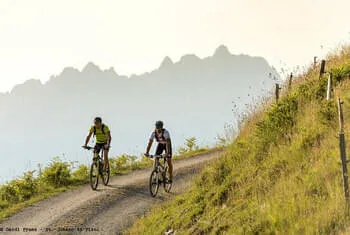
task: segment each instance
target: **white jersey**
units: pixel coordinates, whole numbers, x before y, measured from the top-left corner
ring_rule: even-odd
[[[170,135],[168,131],[165,129],[160,133],[156,133],[156,131],[153,131],[150,137],[150,139],[152,142],[155,138],[156,140],[156,141],[162,144],[166,144],[168,139],[170,139]]]

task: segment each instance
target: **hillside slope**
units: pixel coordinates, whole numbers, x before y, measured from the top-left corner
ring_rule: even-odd
[[[266,105],[250,114],[239,136],[222,157],[202,172],[189,192],[155,208],[145,217],[139,220],[127,233],[134,234],[161,234],[165,232],[180,234],[255,234],[259,233],[286,234],[328,234],[341,231],[348,225],[345,210],[345,204],[338,144],[338,119],[336,97],[341,97],[344,101],[345,123],[350,123],[350,47],[345,47],[340,51],[328,56],[326,69],[333,72],[335,85],[333,101],[326,101],[327,75],[319,79],[319,68],[311,68],[304,74],[295,80],[292,89],[284,93],[278,104]],[[350,139],[348,128],[345,134]]]

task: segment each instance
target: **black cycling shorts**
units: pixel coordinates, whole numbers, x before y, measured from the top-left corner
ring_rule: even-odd
[[[108,143],[96,143],[94,147],[94,153],[98,153],[99,154],[101,150],[102,149],[108,151],[109,149],[110,148],[105,148],[105,145]]]
[[[166,151],[166,144],[164,144],[158,143],[156,150],[156,154],[155,152],[156,155],[160,155],[164,152]],[[170,143],[169,154],[169,158],[173,157],[172,156],[172,151],[171,140],[170,142],[169,145]]]

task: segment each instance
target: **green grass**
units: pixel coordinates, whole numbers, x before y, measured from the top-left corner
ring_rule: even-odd
[[[71,162],[63,162],[60,158],[56,157],[44,168],[39,167],[39,172],[38,176],[34,176],[35,171],[27,172],[20,178],[14,179],[4,185],[0,186],[0,221],[22,210],[26,207],[34,204],[42,200],[59,194],[67,190],[72,189],[89,182],[89,167],[85,165],[79,165],[74,171],[73,169],[75,164]],[[152,166],[153,161],[146,157],[138,158],[134,156],[124,154],[120,156],[110,158],[111,176],[126,174],[135,170],[147,168]],[[193,141],[191,148],[183,146],[181,154],[174,156],[175,160],[192,157],[222,148],[223,147],[213,148],[199,148]]]
[[[176,231],[176,234],[333,234],[341,232],[349,225],[345,202],[339,153],[338,124],[336,97],[339,96],[344,100],[345,122],[350,123],[350,61],[350,47],[345,47],[340,51],[328,56],[327,70],[333,72],[335,80],[334,100],[325,102],[327,77],[318,78],[318,71],[311,68],[296,80],[291,91],[285,91],[277,104],[270,101],[270,105],[263,106],[250,115],[236,140],[230,145],[222,156],[202,171],[189,191],[168,202],[158,205],[133,225],[126,234],[163,234],[168,231]],[[347,128],[346,135],[350,134]]]
[[[22,210],[26,207],[30,206],[38,202],[43,200],[57,195],[69,189],[73,189],[74,187],[72,186],[70,187],[58,188],[54,190],[40,194],[41,195],[36,195],[25,201],[9,205],[7,208],[0,211],[0,221]]]

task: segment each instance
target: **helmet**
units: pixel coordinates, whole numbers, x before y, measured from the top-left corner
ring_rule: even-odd
[[[100,117],[95,117],[94,121],[100,123],[102,122],[102,118]]]
[[[163,128],[163,122],[159,120],[159,121],[156,122],[155,125],[156,128],[159,129]]]

